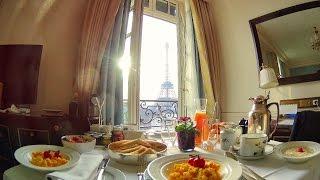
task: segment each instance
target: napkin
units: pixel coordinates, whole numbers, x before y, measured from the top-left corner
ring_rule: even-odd
[[[46,180],[56,180],[60,179],[67,180],[89,180],[94,178],[96,174],[96,172],[100,163],[103,159],[103,155],[102,154],[90,153],[85,153],[81,155],[80,159],[77,165],[70,169],[69,169],[62,171],[56,171],[46,175]]]

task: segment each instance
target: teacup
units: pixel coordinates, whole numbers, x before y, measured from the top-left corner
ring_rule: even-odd
[[[245,134],[241,135],[240,140],[240,144],[239,155],[242,156],[252,157],[263,156],[264,154],[265,148],[267,141],[268,138],[266,134],[263,134],[257,133],[255,134]]]

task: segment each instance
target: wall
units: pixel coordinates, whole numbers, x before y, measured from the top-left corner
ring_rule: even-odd
[[[259,88],[258,79],[258,75],[255,49],[249,24],[249,20],[274,11],[298,4],[309,2],[305,0],[222,0],[216,0],[212,1],[215,23],[221,47],[221,57],[222,95],[222,116],[224,121],[239,121],[241,117],[247,117],[247,112],[250,111],[252,103],[247,99],[251,96],[255,96],[260,94],[264,95],[265,91]],[[278,87],[271,90],[271,98],[270,102],[282,99],[297,98],[320,96],[320,82],[312,82],[308,83],[305,83]]]
[[[43,44],[43,49],[39,73],[38,90],[38,94],[37,105],[41,108],[58,108],[67,111],[69,103],[72,97],[73,86],[78,49],[78,45],[80,41],[82,25],[86,8],[86,0],[9,0],[2,0],[0,3],[0,44]]]

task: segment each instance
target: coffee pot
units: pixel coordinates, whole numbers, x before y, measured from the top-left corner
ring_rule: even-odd
[[[251,110],[248,115],[249,116],[248,123],[248,133],[263,133],[268,135],[269,139],[271,138],[273,134],[276,130],[279,118],[279,104],[274,102],[268,104],[267,101],[269,98],[269,93],[266,97],[262,96],[261,95],[254,98],[250,97],[249,100],[253,101],[253,105]],[[272,105],[276,105],[277,109],[277,116],[275,128],[271,132],[271,113],[269,109],[270,105],[271,107]]]

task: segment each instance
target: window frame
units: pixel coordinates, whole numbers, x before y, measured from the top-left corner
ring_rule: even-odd
[[[156,10],[156,1],[158,0],[149,0],[149,7],[143,7],[142,17],[144,15],[146,15],[152,17],[172,23],[178,25],[178,0],[166,0],[168,3],[168,13],[166,13]],[[128,94],[128,102],[127,104],[129,117],[128,115],[128,120],[123,122],[125,126],[131,126],[135,125],[136,126],[140,129],[140,117],[139,110],[140,106],[136,104],[129,103],[130,95],[129,91]],[[139,67],[135,67],[135,71],[138,73],[134,75],[133,80],[137,82],[135,85],[140,87],[140,64]],[[133,28],[132,27],[130,31],[126,32],[126,36],[125,38],[127,41],[127,38],[131,38],[130,49],[130,55],[132,52],[132,47],[134,43],[132,40],[132,35],[137,33],[138,32],[133,32]],[[133,0],[131,6],[130,11],[129,13],[133,12],[132,25],[134,22],[135,16],[140,15],[135,13],[134,14],[134,9],[136,0]],[[170,14],[170,3],[175,5],[176,11],[176,15],[174,16]],[[138,99],[138,102],[140,102],[140,88],[138,88],[138,93],[136,97],[134,97]],[[136,113],[138,114],[138,118],[136,119],[129,114],[134,114]],[[131,110],[136,109],[137,112],[133,113],[134,112],[130,112],[130,108]],[[129,82],[127,82],[128,84],[128,89],[132,88]],[[139,45],[141,45],[141,38],[140,40]],[[140,60],[138,60],[139,62],[135,62],[139,64]],[[142,0],[142,3],[144,3],[144,0]],[[128,78],[130,82],[130,77]],[[177,113],[179,114],[179,110]],[[142,22],[143,24],[143,19]],[[130,72],[129,75],[130,76]]]
[[[156,18],[166,21],[176,24],[178,19],[177,17],[178,13],[176,12],[176,15],[174,16],[170,14],[170,3],[175,5],[176,11],[179,11],[178,10],[178,1],[176,0],[149,0],[149,7],[144,7],[143,10],[143,14],[146,15]],[[168,3],[168,13],[166,13],[156,10],[156,2],[159,1],[167,1]]]

